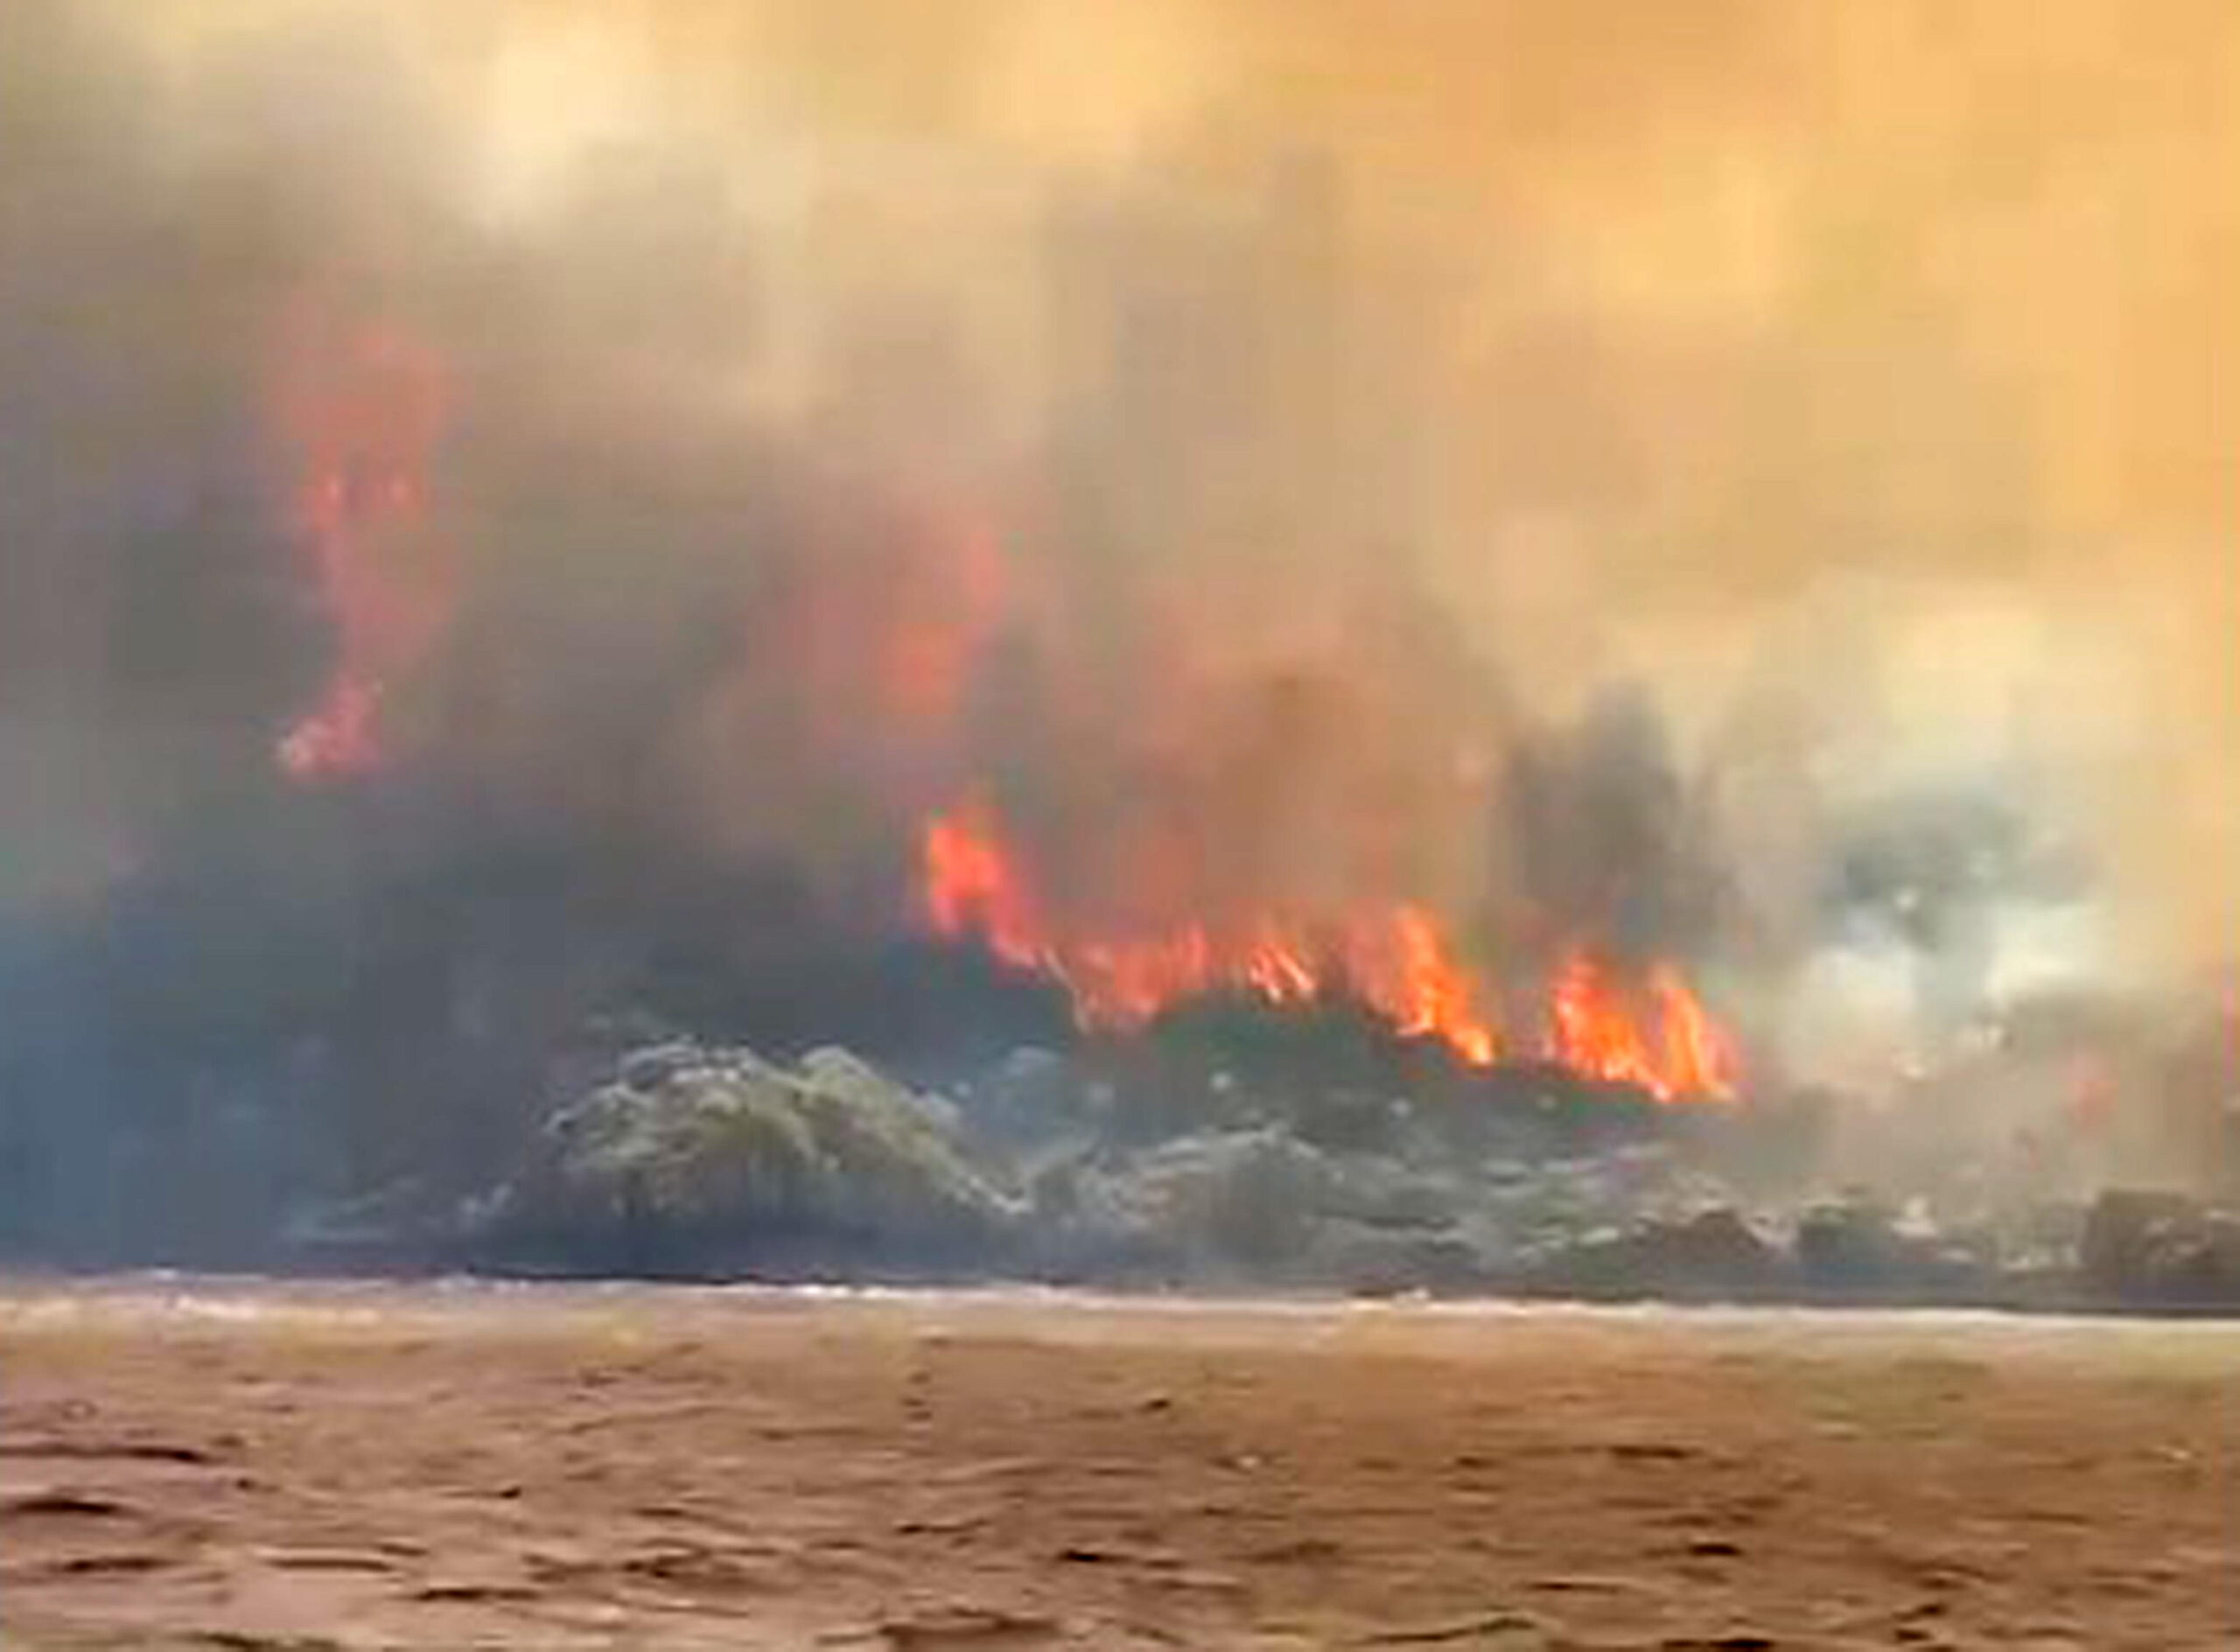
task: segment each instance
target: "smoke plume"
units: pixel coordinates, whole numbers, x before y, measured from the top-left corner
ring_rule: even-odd
[[[1972,0],[1956,5],[1116,3],[200,0],[163,6],[15,0],[0,32],[0,965],[18,984],[0,1060],[22,1083],[10,1151],[23,1162],[202,1110],[256,1053],[303,1037],[298,1088],[346,1096],[353,1163],[501,1126],[481,1102],[401,1114],[397,1094],[532,1095],[535,1049],[629,983],[727,971],[771,1017],[787,973],[921,928],[920,839],[944,811],[984,810],[1032,876],[1038,920],[1060,937],[1243,934],[1274,914],[1341,926],[1368,902],[1427,914],[1512,1040],[1535,1012],[1515,994],[1585,944],[1625,971],[1683,967],[1781,1078],[1856,1077],[1830,1050],[1917,1060],[2004,993],[2169,990],[2223,963],[2240,906],[2230,395],[2240,345],[2240,16],[2221,0]],[[842,971],[844,1000],[892,987]]]

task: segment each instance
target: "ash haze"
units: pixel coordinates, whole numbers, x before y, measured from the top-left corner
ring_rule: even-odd
[[[477,880],[494,843],[572,867],[560,932],[652,929],[696,878],[779,872],[815,924],[872,932],[904,920],[917,823],[966,794],[994,799],[1063,922],[1086,931],[1388,899],[1432,906],[1490,979],[1560,933],[1687,963],[1773,1072],[1858,1081],[1922,1055],[2001,993],[2190,990],[2240,923],[2240,567],[2232,403],[2240,334],[2240,12],[2224,0],[1731,0],[827,2],[11,0],[0,15],[0,900],[13,958],[97,928],[127,977],[89,1010],[70,970],[11,962],[126,1072],[251,1036],[262,1012],[210,1010],[218,993],[340,1015],[379,985],[396,881]],[[302,501],[323,442],[393,500],[320,539]],[[531,992],[577,1008],[608,962],[570,942]],[[312,718],[314,752],[354,742],[348,777],[290,780],[274,757]],[[381,686],[362,727],[334,710],[350,670]]]

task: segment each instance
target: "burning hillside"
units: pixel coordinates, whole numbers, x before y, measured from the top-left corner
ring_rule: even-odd
[[[2228,648],[2227,466],[2197,392],[2227,194],[2168,164],[2170,125],[2240,103],[2202,94],[2230,9],[2138,46],[2153,74],[2072,86],[2100,53],[2054,52],[2031,70],[2138,138],[2090,167],[1901,30],[1860,58],[1741,6],[1721,26],[1734,49],[1650,65],[1620,38],[1401,3],[1372,31],[1344,10],[1108,8],[1057,30],[1038,7],[990,0],[951,39],[905,4],[499,7],[474,24],[436,5],[15,3],[0,10],[0,1158],[20,1244],[66,1229],[94,1248],[414,1177],[486,1182],[565,1090],[584,1029],[633,1019],[785,1059],[837,1041],[934,1087],[968,1082],[1025,1043],[1141,1060],[1242,1009],[1227,1073],[1269,1024],[1376,1057],[1362,1086],[1651,1102],[1680,1130],[1829,1096],[1878,1140],[1968,1114],[1988,1138],[2035,1110],[1979,1037],[2039,1003],[2185,1006],[2230,947]],[[1928,83],[1942,142],[2043,168],[2028,210],[1998,211],[1877,161],[1889,110],[1920,113]],[[2076,230],[2124,175],[2138,234]],[[2130,1072],[2116,1034],[2069,1054]],[[2012,303],[2017,271],[2048,272],[2040,305]],[[2156,1104],[2146,1078],[2101,1113]]]
[[[1319,920],[1264,915],[1219,928],[1184,915],[1162,930],[1111,935],[1073,933],[1051,922],[1026,868],[1021,868],[984,808],[969,808],[932,819],[924,830],[923,895],[928,917],[940,934],[978,937],[1004,961],[1062,983],[1084,1027],[1129,1031],[1194,999],[1233,994],[1280,1007],[1348,996],[1373,1010],[1402,1036],[1437,1040],[1469,1067],[1491,1067],[1506,1049],[1490,1015],[1491,995],[1477,972],[1460,962],[1438,917],[1408,902],[1368,906]],[[1587,1077],[1639,1087],[1661,1100],[1731,1097],[1738,1068],[1732,1044],[1668,963],[1653,964],[1641,980],[1627,980],[1586,946],[1564,953],[1545,988],[1540,1038],[1530,1053]]]
[[[980,941],[1002,962],[1061,984],[1084,1030],[1126,1033],[1192,1000],[1238,994],[1276,1006],[1347,998],[1374,1011],[1403,1036],[1438,1040],[1468,1066],[1490,1067],[1504,1051],[1499,1004],[1525,1006],[1508,1048],[1666,1099],[1732,1096],[1738,1067],[1732,1043],[1666,958],[1629,967],[1600,935],[1565,942],[1535,991],[1502,990],[1462,956],[1448,918],[1387,883],[1414,862],[1418,823],[1383,817],[1375,773],[1338,772],[1329,782],[1354,791],[1335,879],[1271,878],[1302,826],[1293,768],[1329,729],[1281,727],[1318,690],[1376,703],[1401,685],[1360,673],[1409,668],[1394,655],[1379,662],[1303,656],[1194,683],[1194,697],[1152,737],[1166,744],[1155,762],[1109,724],[1140,709],[1100,702],[1044,615],[1043,687],[1071,700],[1078,738],[1112,754],[1110,773],[1054,781],[1117,800],[1070,842],[1043,833],[1051,862],[1094,897],[1053,903],[1048,879],[982,795],[921,816],[914,904],[938,935]],[[317,703],[278,738],[276,758],[292,781],[320,786],[374,776],[389,762],[387,703],[429,664],[460,599],[428,476],[441,424],[441,360],[401,332],[327,325],[297,329],[273,429],[298,470],[287,521],[332,637],[332,659]],[[742,669],[777,640],[802,694],[816,759],[837,770],[884,763],[932,774],[975,760],[965,720],[1008,636],[1005,579],[989,535],[974,529],[928,532],[904,518],[874,520],[851,552],[865,561],[865,577],[829,558],[805,561],[773,605],[766,589],[743,597]],[[1242,749],[1187,725],[1202,716],[1217,727],[1262,715]],[[1240,797],[1227,765],[1259,769],[1265,797]],[[1465,705],[1446,713],[1458,742],[1473,733]],[[768,634],[775,623],[801,626],[792,647]],[[898,780],[892,806],[906,808],[908,782]]]
[[[894,500],[840,520],[812,496],[804,544],[735,577],[740,629],[711,668],[716,715],[752,717],[781,701],[794,763],[859,781],[850,807],[889,845],[917,841],[904,914],[1062,986],[1084,1031],[1127,1034],[1194,1000],[1239,995],[1272,1006],[1358,1003],[1404,1037],[1436,1040],[1466,1066],[1490,1067],[1507,1052],[1672,1100],[1732,1097],[1739,1070],[1733,1040],[1687,986],[1678,960],[1623,948],[1605,891],[1658,872],[1610,858],[1576,912],[1522,866],[1516,887],[1543,912],[1538,958],[1506,970],[1474,961],[1456,919],[1412,886],[1450,822],[1494,808],[1503,774],[1470,771],[1466,753],[1498,752],[1505,734],[1481,689],[1441,683],[1390,637],[1367,646],[1344,634],[1343,591],[1323,591],[1321,620],[1242,648],[1214,599],[1152,588],[1138,624],[1100,635],[1079,570],[998,535],[992,505],[913,506],[900,477],[871,477]],[[394,324],[347,323],[306,304],[289,331],[269,428],[289,486],[284,522],[332,641],[324,686],[276,742],[277,764],[292,782],[325,788],[443,758],[443,731],[426,731],[432,750],[396,749],[396,712],[444,670],[480,676],[480,662],[444,657],[446,632],[476,621],[452,543],[464,528],[430,494],[444,420],[450,374],[438,351]],[[1053,726],[1022,736],[1013,715],[985,715],[1004,670],[1026,673]],[[1037,831],[1022,836],[989,799],[990,771],[1001,772]],[[1116,641],[1145,679],[1115,694],[1096,654]],[[965,802],[918,808],[928,782],[962,774]],[[1626,852],[1660,854],[1664,822],[1641,818]],[[1481,900],[1489,883],[1465,869],[1448,891]],[[1640,754],[1643,780],[1670,785],[1654,750]],[[1444,746],[1459,754],[1444,777],[1426,754]],[[1598,817],[1628,803],[1581,795]],[[1393,811],[1410,798],[1430,812],[1412,819]]]

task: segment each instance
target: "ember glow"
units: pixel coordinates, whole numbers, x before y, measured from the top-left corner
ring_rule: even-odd
[[[423,529],[428,507],[428,466],[444,414],[441,367],[434,354],[399,331],[375,326],[345,328],[314,321],[297,329],[280,395],[280,424],[298,472],[290,525],[304,550],[320,606],[335,629],[334,657],[320,698],[280,738],[276,756],[285,773],[300,782],[331,780],[369,773],[382,762],[385,702],[397,677],[427,653],[445,623],[451,602],[449,570],[433,561]]]
[[[1400,902],[1304,921],[1263,917],[1225,928],[1191,920],[1145,933],[1113,936],[1077,934],[1049,920],[1030,875],[985,803],[976,801],[929,818],[921,832],[921,903],[928,923],[944,937],[976,939],[1003,961],[1062,984],[1083,1027],[1107,1032],[1138,1029],[1172,1006],[1224,993],[1286,1005],[1340,995],[1359,1000],[1404,1035],[1437,1040],[1468,1067],[1490,1067],[1504,1054],[1482,977],[1461,962],[1442,922],[1426,906]],[[1579,947],[1566,952],[1548,985],[1546,1057],[1583,1075],[1635,1086],[1662,1101],[1732,1097],[1740,1074],[1732,1043],[1670,964],[1656,964],[1636,984]]]

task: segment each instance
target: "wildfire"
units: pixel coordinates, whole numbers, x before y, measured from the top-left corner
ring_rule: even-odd
[[[1670,967],[1660,967],[1652,977],[1651,987],[1662,1029],[1665,1088],[1658,1092],[1663,1099],[1689,1094],[1731,1099],[1740,1080],[1740,1063],[1732,1042]]]
[[[1404,1034],[1438,1040],[1467,1066],[1489,1067],[1503,1054],[1480,981],[1457,956],[1437,917],[1424,906],[1403,903],[1354,912],[1322,925],[1265,917],[1225,930],[1196,920],[1128,936],[1082,936],[1051,920],[1028,871],[984,803],[973,802],[929,818],[921,830],[920,896],[926,919],[938,934],[976,938],[1003,961],[1054,980],[1067,990],[1081,1026],[1118,1032],[1141,1026],[1171,1006],[1218,992],[1237,993],[1277,1004],[1304,1003],[1342,988]],[[1572,948],[1559,962],[1548,986],[1546,1055],[1578,1073],[1637,1086],[1662,1101],[1732,1096],[1739,1074],[1732,1043],[1670,966],[1658,965],[1632,988],[1586,948]]]
[[[1601,1079],[1634,1084],[1667,1102],[1685,1096],[1726,1096],[1733,1093],[1738,1068],[1730,1042],[1670,966],[1655,966],[1639,991],[1633,991],[1588,948],[1575,946],[1563,957],[1553,976],[1549,994],[1547,1056],[1564,1066]]]
[[[1142,674],[1130,739],[1112,741],[1065,649],[1048,648],[1065,596],[1036,582],[1022,591],[998,516],[935,493],[859,512],[838,508],[808,555],[780,560],[755,590],[753,661],[778,674],[754,699],[801,709],[796,745],[810,753],[870,752],[876,774],[976,773],[976,676],[999,637],[1046,646],[1019,657],[1045,667],[1046,739],[1080,739],[1152,804],[1104,815],[1070,886],[1054,883],[984,800],[970,801],[921,822],[918,896],[928,927],[1063,986],[1084,1028],[1138,1029],[1176,1005],[1226,994],[1285,1006],[1343,998],[1372,1012],[1401,1035],[1442,1044],[1463,1065],[1485,1068],[1521,1048],[1502,1034],[1494,984],[1470,965],[1436,910],[1414,900],[1306,894],[1282,875],[1245,888],[1230,876],[1284,819],[1316,821],[1355,888],[1418,886],[1404,799],[1440,786],[1448,750],[1393,741],[1423,710],[1403,654],[1409,633],[1306,627],[1272,670],[1236,663],[1191,631],[1197,602],[1148,602],[1165,666]],[[311,783],[366,774],[384,762],[397,690],[444,639],[461,573],[428,524],[430,472],[446,410],[441,360],[404,332],[308,313],[290,341],[276,421],[293,466],[291,525],[336,641],[325,688],[279,739],[276,758],[290,778]],[[1540,1052],[1567,1068],[1671,1099],[1732,1095],[1737,1067],[1727,1038],[1670,965],[1622,972],[1584,944],[1561,954],[1536,1004],[1499,993],[1502,1006],[1544,1029]],[[1081,885],[1113,897],[1083,911]]]
[[[330,780],[368,772],[381,763],[384,698],[396,677],[426,654],[451,606],[448,570],[408,557],[409,536],[425,515],[428,461],[441,423],[441,376],[434,356],[400,333],[372,327],[341,332],[315,326],[298,339],[281,398],[283,430],[299,471],[292,502],[293,527],[306,553],[321,605],[336,626],[336,656],[319,700],[279,740],[276,755],[283,770],[298,780]]]
[[[1118,939],[1060,939],[1044,915],[1040,901],[984,806],[974,802],[927,822],[921,837],[921,891],[926,916],[936,933],[954,937],[974,936],[1008,963],[1046,975],[1067,987],[1083,1026],[1120,1031],[1142,1025],[1174,1003],[1229,987],[1277,1003],[1309,999],[1320,988],[1320,975],[1295,934],[1265,922],[1229,946],[1218,943],[1203,926],[1187,923],[1166,933]]]
[[[1118,937],[1075,937],[1047,921],[1031,882],[984,805],[973,804],[930,819],[922,835],[922,895],[927,918],[938,934],[977,937],[1003,960],[1054,978],[1068,990],[1082,1025],[1112,1031],[1140,1026],[1175,1004],[1226,990],[1276,1004],[1304,1003],[1343,984],[1404,1034],[1438,1039],[1470,1065],[1490,1065],[1500,1048],[1493,1025],[1480,1007],[1480,984],[1454,957],[1435,920],[1423,908],[1404,904],[1321,926],[1265,916],[1226,930],[1193,920],[1157,932]]]
[[[1476,1008],[1480,994],[1478,981],[1454,959],[1433,915],[1418,906],[1403,905],[1356,921],[1346,955],[1346,977],[1361,995],[1403,1033],[1438,1038],[1471,1066],[1490,1066],[1499,1052],[1493,1026]]]
[[[924,896],[928,915],[937,932],[948,935],[976,934],[1004,961],[1026,968],[1044,968],[1051,962],[1039,936],[1040,927],[1032,898],[991,831],[984,810],[973,808],[934,818],[926,825],[922,841]]]

